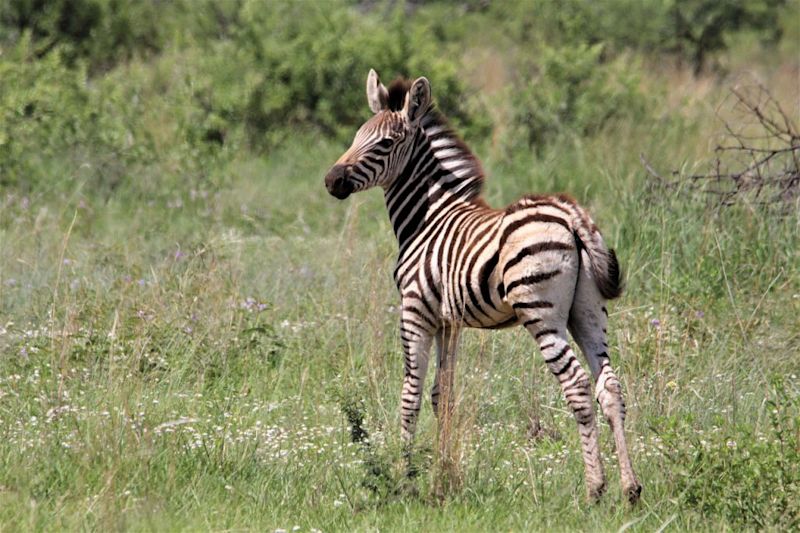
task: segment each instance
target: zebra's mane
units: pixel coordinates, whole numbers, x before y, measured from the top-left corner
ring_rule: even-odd
[[[421,125],[436,158],[444,169],[452,173],[458,183],[449,183],[448,189],[458,191],[459,195],[468,199],[475,199],[481,194],[485,177],[480,161],[468,146],[451,127],[446,118],[432,103],[421,120]],[[413,81],[403,78],[398,78],[392,82],[388,88],[388,103],[390,111],[399,111],[404,107],[406,95]]]

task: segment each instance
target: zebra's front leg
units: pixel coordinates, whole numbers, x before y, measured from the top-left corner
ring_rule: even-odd
[[[424,382],[428,366],[429,354],[433,336],[432,332],[419,327],[415,321],[408,320],[401,323],[401,340],[404,352],[404,376],[401,397],[401,435],[406,444],[410,445],[415,433],[417,420],[420,409]]]

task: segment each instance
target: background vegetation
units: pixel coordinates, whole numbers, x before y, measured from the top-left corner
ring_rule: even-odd
[[[800,4],[795,0],[686,0],[358,2],[277,2],[190,0],[6,0],[0,7],[0,530],[102,529],[403,530],[422,527],[465,530],[782,529],[800,526],[800,217],[796,188],[766,206],[744,194],[723,206],[709,190],[683,184],[713,166],[725,118],[739,125],[728,98],[730,87],[765,86],[795,124],[800,116]],[[567,191],[591,208],[627,271],[627,293],[611,309],[610,342],[627,396],[633,457],[645,488],[641,505],[630,509],[619,496],[610,431],[601,427],[611,490],[598,506],[585,505],[578,439],[557,387],[523,331],[469,332],[460,359],[453,484],[438,498],[435,423],[426,402],[414,458],[421,471],[411,491],[403,480],[397,410],[402,368],[391,270],[396,248],[378,191],[337,203],[324,192],[322,177],[369,113],[362,88],[369,67],[388,79],[397,74],[429,76],[438,104],[481,156],[488,171],[487,200],[498,207],[527,192]],[[643,169],[640,154],[664,177],[676,169],[674,184],[666,188]]]

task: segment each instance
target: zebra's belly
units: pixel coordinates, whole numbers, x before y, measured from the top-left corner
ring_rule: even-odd
[[[513,311],[503,319],[493,324],[477,326],[482,329],[502,329],[515,326],[520,323],[518,318]]]
[[[467,291],[456,291],[456,294],[450,294],[449,291],[444,291],[441,309],[443,322],[450,324],[483,329],[501,329],[518,324],[517,316],[512,307],[500,299],[498,295],[494,295],[491,302],[482,297],[481,293],[473,291],[474,300]]]

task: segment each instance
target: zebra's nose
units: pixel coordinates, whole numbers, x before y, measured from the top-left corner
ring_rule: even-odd
[[[339,199],[346,199],[353,191],[353,187],[348,178],[350,173],[351,165],[345,165],[337,164],[332,167],[325,178],[325,186],[330,194]]]

